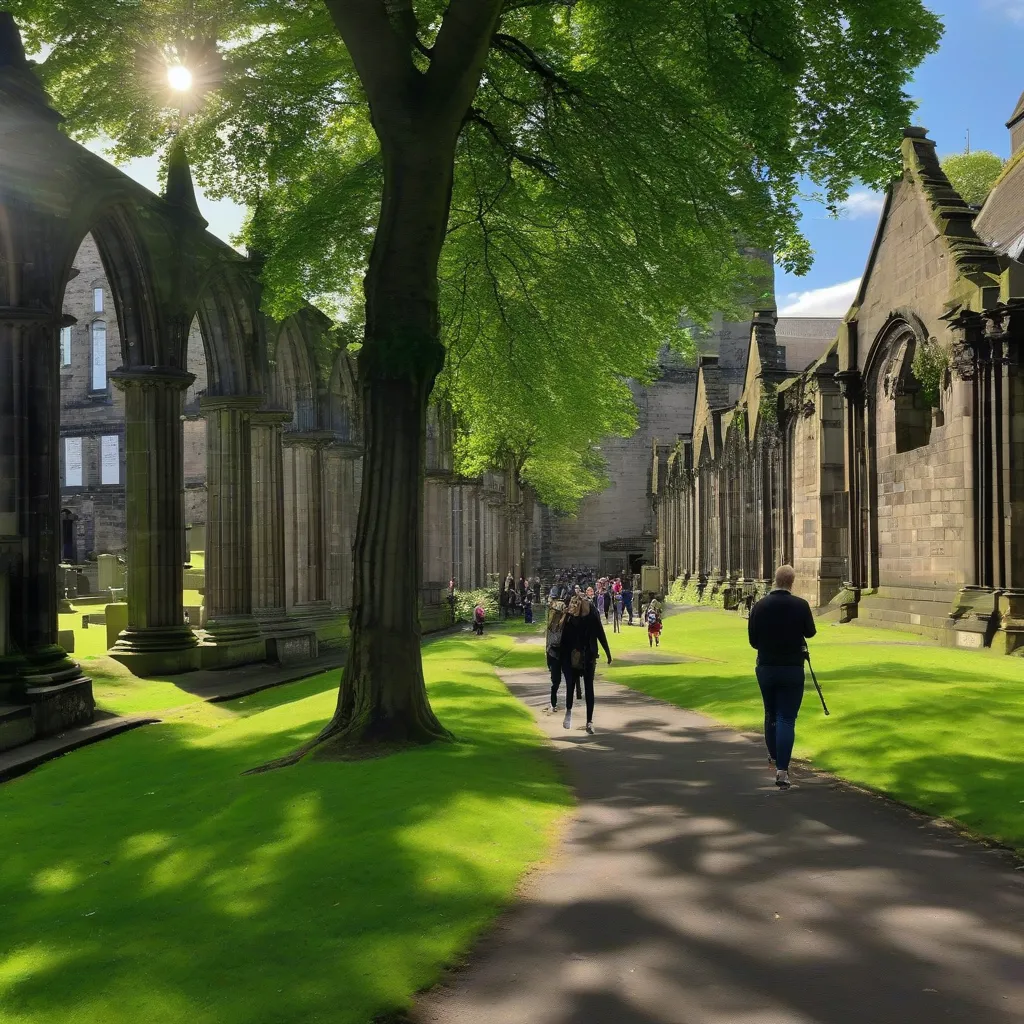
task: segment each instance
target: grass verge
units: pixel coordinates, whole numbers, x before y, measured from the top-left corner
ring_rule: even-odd
[[[825,719],[809,678],[797,729],[796,756],[848,780],[885,793],[927,812],[960,822],[972,831],[1024,851],[1024,759],[1021,755],[1024,732],[1024,660],[922,645],[918,636],[859,626],[822,623],[811,645],[813,661],[832,714]],[[753,671],[754,653],[747,644],[745,620],[735,613],[698,609],[667,618],[659,653],[701,659],[682,664],[615,666],[606,671],[607,678],[746,730],[761,731],[764,716]],[[625,627],[623,634],[610,637],[614,653],[649,649],[645,630]]]
[[[514,642],[508,636],[452,637],[430,643],[423,652],[432,705],[460,742],[357,763],[303,762],[291,769],[245,777],[242,770],[286,753],[314,733],[334,709],[336,671],[220,705],[204,704],[168,683],[135,680],[111,670],[96,682],[101,705],[118,710],[167,709],[164,722],[76,752],[0,788],[5,853],[0,885],[0,1016],[5,1024],[285,1024],[299,1021],[364,1024],[378,1014],[399,1011],[465,949],[508,900],[525,869],[545,857],[571,800],[528,712],[508,694],[492,668]]]

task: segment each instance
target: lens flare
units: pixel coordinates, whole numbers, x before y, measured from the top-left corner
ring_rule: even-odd
[[[183,92],[191,89],[193,82],[193,76],[191,71],[187,68],[181,65],[177,65],[168,67],[167,74],[167,79],[170,86],[174,90]]]

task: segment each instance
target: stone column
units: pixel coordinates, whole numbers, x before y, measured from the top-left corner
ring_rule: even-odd
[[[360,497],[362,446],[356,442],[334,441],[327,444],[322,451],[324,479],[324,541],[328,559],[329,572],[326,581],[326,596],[335,610],[346,610],[351,608],[353,593],[353,550]]]
[[[59,482],[59,419],[58,320],[36,309],[6,309],[0,320],[0,573],[7,578],[2,585],[5,596],[0,612],[5,620],[0,629],[0,700],[27,700],[34,704],[37,734],[47,734],[92,717],[91,683],[57,643],[60,487]],[[64,700],[66,715],[58,722],[49,704]]]
[[[254,614],[266,630],[285,622],[286,614],[285,580],[284,492],[282,440],[283,425],[292,419],[291,411],[273,410],[252,413],[250,417],[252,473],[252,606]]]
[[[286,495],[285,506],[293,512],[285,528],[286,556],[291,559],[292,594],[288,604],[290,615],[307,616],[322,616],[331,610],[326,599],[324,559],[323,493],[322,448],[333,440],[333,433],[318,431],[287,431],[282,434],[282,445],[289,450],[290,479],[286,479],[284,486],[292,492]]]
[[[263,400],[260,396],[218,396],[203,398],[199,404],[207,426],[207,491],[206,632],[216,644],[249,642],[258,636],[259,628],[252,612],[252,580],[253,570],[251,502],[252,496],[252,477],[250,417]]]
[[[183,618],[184,511],[183,506],[183,443],[182,422],[183,394],[194,380],[194,375],[173,367],[143,367],[111,373],[110,379],[125,395],[126,439],[126,513],[128,568],[128,624],[111,653],[139,674],[170,674],[199,667],[198,640]]]

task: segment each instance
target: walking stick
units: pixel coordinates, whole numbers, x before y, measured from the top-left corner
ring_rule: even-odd
[[[825,716],[829,716],[830,713],[825,701],[822,690],[815,675],[810,659],[809,650],[805,648],[804,653],[812,678],[812,680],[822,705]]]

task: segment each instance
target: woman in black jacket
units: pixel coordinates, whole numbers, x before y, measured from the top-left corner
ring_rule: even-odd
[[[595,606],[585,599],[576,596],[569,602],[568,615],[563,626],[560,647],[562,667],[567,683],[567,708],[563,724],[564,728],[570,729],[574,693],[581,677],[583,682],[587,712],[586,732],[594,734],[592,721],[595,701],[594,681],[599,642],[604,649],[609,665],[612,659],[603,624]]]

